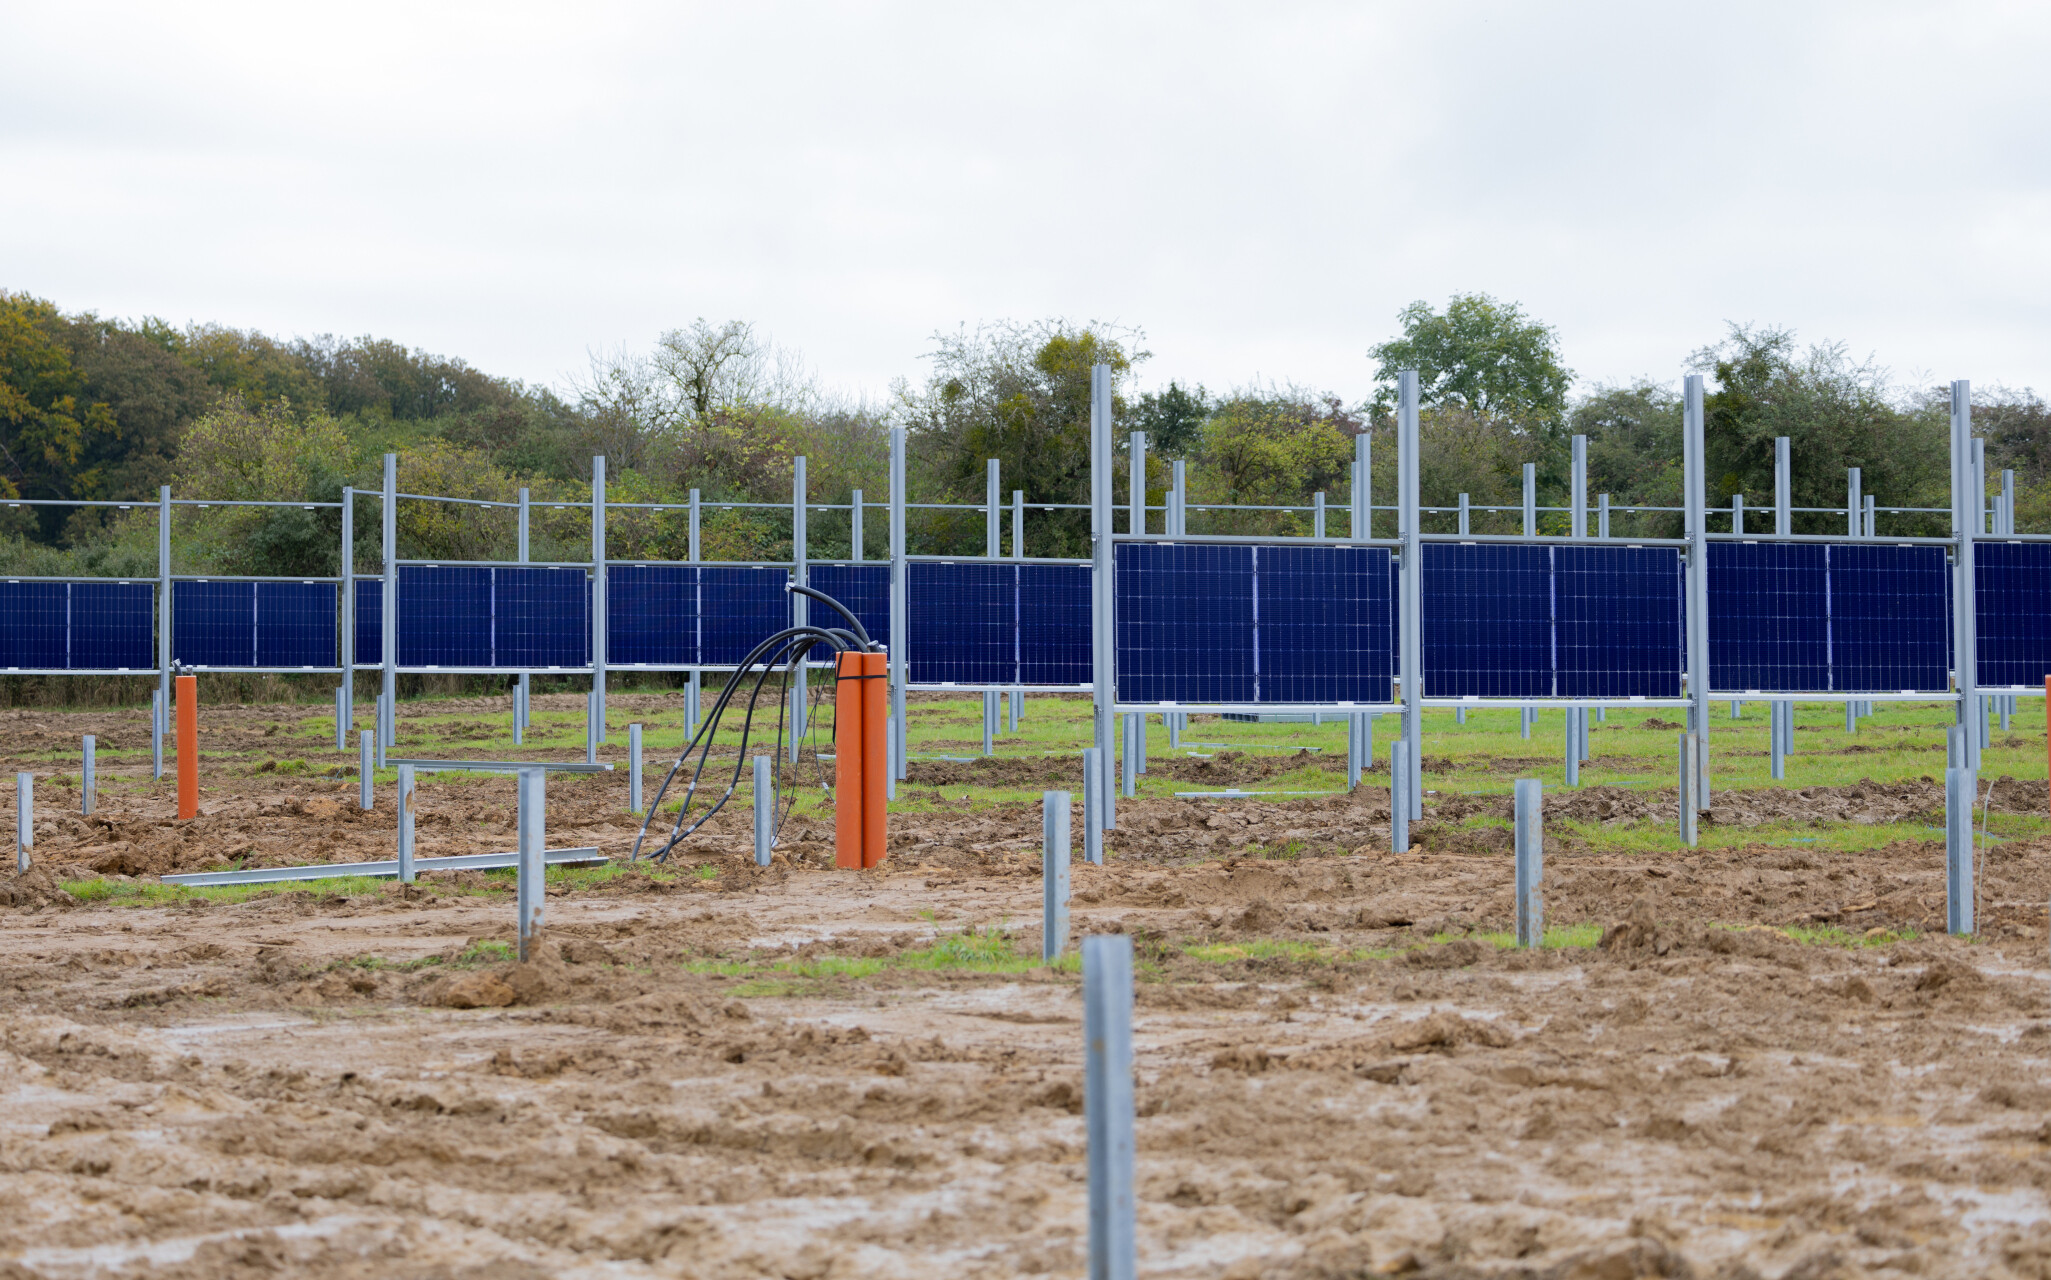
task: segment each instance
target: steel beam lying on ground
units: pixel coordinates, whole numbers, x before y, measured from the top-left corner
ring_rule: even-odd
[[[401,863],[396,859],[369,862],[319,864],[220,872],[180,874],[160,877],[164,883],[195,887],[315,880],[354,876],[398,876]],[[416,858],[412,860],[414,872],[504,869],[518,866],[519,853],[512,852]],[[593,847],[578,847],[546,851],[545,860],[550,865],[602,863],[609,861]]]

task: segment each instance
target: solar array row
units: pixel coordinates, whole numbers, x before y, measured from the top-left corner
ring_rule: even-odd
[[[1372,702],[1390,697],[1398,594],[1392,557],[1382,548],[1119,544],[1117,666],[1121,699],[1145,702]],[[1424,662],[1428,695],[1508,698],[1674,696],[1683,666],[1681,573],[1671,548],[1428,543],[1424,549]],[[1729,691],[1940,692],[1949,685],[1949,572],[1940,546],[1714,542],[1709,549],[1711,687]],[[1091,680],[1090,570],[1079,565],[914,561],[909,567],[911,679],[920,684],[1083,686]],[[549,669],[590,665],[591,586],[588,570],[541,566],[407,566],[400,569],[399,665],[409,668]],[[736,565],[618,565],[608,569],[608,662],[613,666],[730,666],[792,617],[785,568]],[[179,580],[173,584],[173,658],[196,667],[332,668],[338,663],[334,582]],[[153,582],[0,580],[0,670],[147,670],[155,668]],[[1980,542],[1975,553],[1979,680],[1986,686],[2033,686],[2051,672],[2051,544]],[[812,565],[810,582],[854,609],[874,639],[890,634],[888,565]],[[357,663],[381,663],[382,581],[355,582]],[[845,621],[815,602],[811,621],[839,627]]]

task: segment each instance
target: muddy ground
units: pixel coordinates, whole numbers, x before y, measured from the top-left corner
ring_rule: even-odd
[[[936,943],[972,930],[1037,955],[1039,813],[1028,806],[961,805],[975,773],[1062,765],[935,766],[911,788],[939,802],[894,820],[891,861],[873,873],[832,872],[825,822],[800,818],[771,868],[752,868],[745,819],[715,827],[673,874],[628,874],[552,894],[540,959],[524,966],[496,958],[513,922],[510,886],[472,872],[357,896],[289,891],[236,904],[79,902],[61,884],[224,864],[390,857],[390,790],[360,814],[354,779],[262,773],[264,725],[291,715],[258,708],[210,717],[241,763],[210,776],[201,819],[169,822],[169,795],[105,765],[100,814],[71,817],[77,794],[44,784],[34,872],[5,884],[0,940],[0,1276],[1081,1276],[1085,1239],[1079,987],[1074,972],[1013,963],[1005,973],[929,967]],[[1857,854],[1765,845],[1679,855],[1624,854],[1558,835],[1547,842],[1547,914],[1601,943],[1514,953],[1485,935],[1510,925],[1508,833],[1466,820],[1509,813],[1501,797],[1434,796],[1417,853],[1387,855],[1385,795],[1122,805],[1111,866],[1075,869],[1075,933],[1127,932],[1136,945],[1141,1271],[1195,1277],[2051,1276],[2051,1013],[2045,841],[2010,840],[1988,856],[1978,943],[1942,938],[1942,845],[1911,841]],[[1912,783],[1719,795],[1717,821],[1904,821],[1942,807],[1935,787]],[[422,854],[510,847],[510,782],[427,780],[420,799]],[[630,845],[619,779],[550,783],[550,844]],[[1613,823],[1664,810],[1665,798],[1613,787],[1548,798],[1548,813]],[[0,717],[12,768],[34,750]],[[47,714],[53,740],[91,729]]]

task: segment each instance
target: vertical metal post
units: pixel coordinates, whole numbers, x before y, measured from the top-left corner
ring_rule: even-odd
[[[396,453],[385,453],[383,461],[383,489],[381,505],[381,548],[383,563],[383,583],[381,595],[381,722],[375,725],[379,762],[383,761],[385,749],[395,744],[395,720],[397,637],[396,633],[398,577]]]
[[[2001,473],[2001,519],[1997,532],[2006,535],[2014,535],[2016,531],[2014,518],[2015,510],[2015,472],[2011,469],[2003,469]]]
[[[1089,936],[1082,942],[1085,1050],[1085,1096],[1089,1214],[1089,1280],[1135,1280],[1137,1250],[1136,1233],[1133,1053],[1131,1023],[1133,1001],[1131,936],[1120,934]]]
[[[1865,499],[1865,536],[1869,538],[1877,537],[1877,497],[1868,494]]]
[[[1085,862],[1100,866],[1104,861],[1102,811],[1102,793],[1105,788],[1104,773],[1101,763],[1101,748],[1092,747],[1083,749],[1084,792]]]
[[[1458,496],[1458,533],[1463,536],[1467,535],[1471,532],[1470,525],[1470,495],[1462,491]]]
[[[1536,717],[1535,709],[1530,707],[1519,707],[1520,737],[1527,742],[1531,739]]]
[[[597,764],[598,742],[599,733],[597,705],[599,698],[599,690],[595,687],[587,691],[586,708],[586,763]]]
[[[1137,776],[1138,735],[1137,724],[1139,717],[1134,713],[1128,712],[1123,717],[1121,750],[1122,778],[1121,787],[1123,796],[1130,798],[1135,795]]]
[[[1187,536],[1187,490],[1185,461],[1177,458],[1171,465],[1171,491],[1172,499],[1166,532],[1175,536]],[[1355,537],[1363,536],[1356,532]],[[1356,521],[1355,530],[1359,527]]]
[[[769,866],[774,834],[774,808],[775,804],[773,774],[774,760],[770,755],[756,755],[753,759],[753,792],[754,860],[757,866]]]
[[[593,568],[591,619],[592,696],[590,709],[593,722],[591,759],[595,762],[595,747],[606,741],[606,664],[607,580],[606,557],[606,458],[597,454],[593,459],[591,533]],[[801,688],[803,674],[801,669],[796,678]]]
[[[1422,545],[1419,535],[1419,421],[1420,401],[1417,372],[1409,369],[1399,372],[1398,436],[1399,535],[1402,541],[1400,668],[1404,701],[1404,736],[1411,775],[1422,775],[1415,766],[1421,759],[1421,718],[1424,678],[1422,667],[1421,622]],[[1408,776],[1410,810],[1406,817],[1422,818],[1422,776]]]
[[[353,726],[353,680],[356,660],[355,647],[355,580],[353,560],[354,487],[344,486],[341,495],[339,584],[339,647],[341,671],[338,706],[337,752],[346,750],[348,732]]]
[[[1108,831],[1116,823],[1110,795],[1117,783],[1112,771],[1115,755],[1113,715],[1114,645],[1112,578],[1112,387],[1110,366],[1099,364],[1092,367],[1091,398],[1091,463],[1093,623],[1093,733],[1096,767],[1104,773],[1098,789],[1099,809],[1096,826]]]
[[[1847,735],[1857,734],[1857,700],[1847,700],[1844,705],[1845,723],[1845,731]]]
[[[1392,852],[1401,853],[1408,851],[1409,799],[1410,787],[1407,775],[1408,742],[1400,738],[1390,744],[1391,814]]]
[[[1733,494],[1732,499],[1732,532],[1741,536],[1744,532],[1745,501],[1742,494]]]
[[[166,485],[159,488],[158,550],[159,578],[157,617],[158,673],[159,678],[158,699],[160,713],[157,729],[157,745],[153,753],[154,777],[162,779],[162,738],[168,733],[172,694],[172,652],[173,622],[171,536],[171,488]]]
[[[1777,699],[1769,702],[1771,710],[1771,778],[1776,781],[1784,780],[1785,768],[1785,758],[1788,748],[1788,712],[1791,706],[1786,701]]]
[[[643,814],[643,749],[642,745],[643,725],[633,721],[628,728],[630,811],[636,814]]]
[[[1783,537],[1792,535],[1791,480],[1791,438],[1779,437],[1774,440],[1775,535]]]
[[[1682,843],[1690,847],[1696,846],[1699,803],[1696,788],[1699,775],[1694,733],[1683,731],[1678,735],[1679,759],[1679,834]]]
[[[1695,753],[1688,796],[1700,812],[1709,805],[1709,684],[1706,484],[1704,386],[1702,375],[1689,375],[1684,386],[1684,497],[1686,536],[1689,540],[1686,586],[1687,593],[1687,687],[1691,705],[1689,719]]]
[[[1014,561],[1022,561],[1026,558],[1024,528],[1025,496],[1023,490],[1014,490],[1012,494],[1011,513],[1012,535],[1012,557]],[[1017,735],[1022,717],[1025,693],[1022,685],[1011,689],[1007,696],[1007,709],[1010,734]]]
[[[1947,933],[1967,936],[1975,931],[1973,892],[1975,878],[1973,821],[1972,812],[1977,796],[1976,774],[1970,768],[1952,767],[1946,770],[1946,849]]]
[[[1372,538],[1372,440],[1364,430],[1354,437],[1354,456],[1351,475],[1351,500],[1352,504],[1350,536],[1356,541]],[[1186,534],[1186,528],[1178,528],[1177,532]]]
[[[986,459],[986,490],[984,506],[986,541],[985,556],[993,561],[1001,557],[1001,550],[1000,459]]]
[[[373,730],[360,731],[359,773],[360,809],[367,811],[373,808],[374,766]]]
[[[398,878],[401,883],[413,883],[415,879],[414,863],[415,853],[415,782],[414,765],[400,764],[397,770],[397,800]]]
[[[523,745],[531,708],[531,673],[523,671],[518,674],[515,689],[514,741],[516,745]],[[516,536],[518,561],[524,565],[530,559],[530,520],[531,502],[529,489],[521,486],[518,490]]]
[[[889,551],[891,566],[891,607],[888,658],[890,678],[891,716],[898,746],[895,779],[904,779],[908,753],[905,704],[907,679],[908,575],[906,541],[906,429],[901,427],[890,430]]]
[[[1042,963],[1052,963],[1065,947],[1069,924],[1071,841],[1070,833],[1071,795],[1065,791],[1043,792],[1043,922]]]
[[[1136,431],[1129,433],[1128,450],[1129,473],[1128,478],[1129,499],[1128,532],[1137,535],[1147,532],[1146,509],[1146,462],[1147,440],[1145,432]]]
[[[1514,790],[1515,915],[1516,945],[1521,948],[1540,947],[1543,939],[1543,910],[1542,783],[1538,778],[1516,779]]]
[[[800,455],[793,458],[792,503],[792,581],[798,586],[808,586],[807,457]],[[798,662],[791,678],[792,699],[789,759],[794,764],[799,758],[801,741],[806,731],[807,695],[807,663]],[[802,626],[809,622],[809,599],[793,591],[790,595],[792,624]]]
[[[863,515],[864,491],[859,488],[851,490],[850,505],[850,560],[859,563],[864,559],[863,547],[865,534]]]
[[[90,815],[94,812],[96,796],[96,739],[94,735],[84,735],[82,745],[81,792],[81,814]]]
[[[1975,610],[1968,605],[1975,600],[1974,541],[1980,497],[1973,489],[1970,383],[1962,379],[1951,383],[1951,455],[1952,531],[1957,543],[1954,554],[1954,643],[1955,685],[1959,700],[1957,717],[1959,722],[1971,726],[1980,709],[1977,682]],[[1959,763],[1969,769],[1977,769],[1980,762],[1980,735],[1977,729],[1966,736],[1965,751]]]
[[[1855,538],[1860,535],[1863,514],[1862,483],[1862,472],[1860,467],[1849,467],[1847,471],[1847,505],[1848,535]]]
[[[1610,539],[1610,496],[1607,492],[1599,495],[1598,506],[1598,531],[1597,536],[1602,539]]]
[[[1565,716],[1565,786],[1576,789],[1579,785],[1579,762],[1580,751],[1579,736],[1575,724],[1575,708],[1567,708]]]
[[[1359,751],[1361,735],[1360,731],[1361,717],[1357,715],[1351,715],[1346,718],[1347,734],[1346,790],[1351,791],[1357,787],[1362,770],[1362,764]],[[1171,717],[1171,738],[1173,737]]]
[[[1537,532],[1536,467],[1535,463],[1524,463],[1523,468],[1522,511],[1524,536],[1535,536]]]
[[[1326,494],[1321,490],[1313,494],[1313,538],[1322,539],[1326,536]]]
[[[162,690],[153,690],[152,695],[152,779],[160,780],[163,776],[163,743],[165,735],[165,698]]]
[[[701,561],[701,490],[692,487],[688,492],[688,561],[695,566]],[[695,737],[700,726],[702,675],[695,665],[688,675],[685,692],[686,704],[687,740]],[[691,652],[694,664],[702,659],[697,634],[694,633]],[[702,621],[697,624],[702,631]],[[699,590],[693,585],[694,594]],[[694,607],[694,614],[701,612]]]
[[[994,748],[999,710],[997,691],[987,689],[982,692],[983,755],[987,757],[994,756]]]
[[[1587,436],[1580,434],[1572,436],[1572,461],[1570,535],[1578,539],[1587,537]]]
[[[17,776],[16,867],[17,875],[29,869],[33,844],[33,773],[18,771]]]
[[[545,770],[537,767],[519,770],[517,777],[517,828],[518,838],[517,913],[518,959],[524,963],[530,959],[532,946],[539,935],[544,918],[546,861]]]

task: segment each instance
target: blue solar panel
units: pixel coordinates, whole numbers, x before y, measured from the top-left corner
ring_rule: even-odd
[[[1549,548],[1514,545],[1423,543],[1422,578],[1423,690],[1430,697],[1546,697],[1553,691],[1552,624],[1552,583]]]
[[[255,665],[262,667],[337,667],[337,584],[325,582],[272,582],[256,582],[255,601],[256,618]]]
[[[479,566],[400,566],[399,570],[397,605],[398,666],[409,668],[458,667],[488,668],[492,666],[492,569]]]
[[[0,582],[0,667],[24,670],[61,670],[67,668],[68,595],[66,582]]]
[[[69,668],[76,670],[146,670],[155,668],[153,620],[155,587],[147,582],[76,582],[68,584],[70,621]]]
[[[1831,689],[1846,692],[1945,691],[1949,686],[1946,640],[1950,621],[1946,606],[1947,559],[1943,547],[1858,544],[1828,546]]]
[[[1019,564],[1019,683],[1026,685],[1089,685],[1094,679],[1091,633],[1093,609],[1091,591],[1092,570],[1088,565]]]
[[[249,581],[208,581],[178,581],[173,584],[173,659],[181,664],[198,667],[246,668],[256,665],[256,583]]]
[[[1708,544],[1708,608],[1710,688],[1721,691],[1799,692],[1829,690],[1829,604],[1827,558],[1823,544],[1713,542]]]
[[[2051,671],[2051,543],[1977,542],[1974,547],[1977,677],[1982,685],[2040,686]]]
[[[1251,703],[1257,696],[1254,554],[1253,547],[1200,544],[1119,543],[1116,547],[1116,687],[1119,701],[1159,703]]]
[[[856,613],[871,640],[878,644],[887,645],[890,637],[890,568],[888,564],[820,564],[808,566],[808,585],[832,597]],[[838,612],[818,601],[808,603],[810,624],[854,630]],[[831,662],[831,651],[822,648],[813,650],[814,661]]]
[[[493,667],[514,669],[581,668],[590,664],[590,576],[583,568],[500,566],[492,570]],[[608,592],[613,586],[609,571]]]
[[[607,662],[616,665],[687,666],[697,662],[698,572],[696,567],[679,565],[612,565],[607,572]]]
[[[1009,564],[916,561],[908,564],[908,677],[915,684],[1007,685],[1017,683],[1018,661],[1017,566]]]
[[[1275,546],[1255,548],[1258,701],[1277,703],[1322,702],[1384,702],[1390,699],[1392,683],[1389,552],[1383,548],[1328,546]]]
[[[700,571],[700,608],[699,661],[709,665],[732,665],[740,663],[758,643],[790,626],[789,596],[785,588],[790,576],[787,569],[744,566],[701,566]]]
[[[353,583],[355,618],[355,638],[353,660],[360,665],[376,666],[382,663],[382,624],[381,605],[383,594],[382,579],[357,577]]]
[[[1676,697],[1680,695],[1683,668],[1682,579],[1673,569],[1679,557],[1671,549],[1610,546],[1554,546],[1553,559],[1555,685],[1558,696],[1575,698]]]

